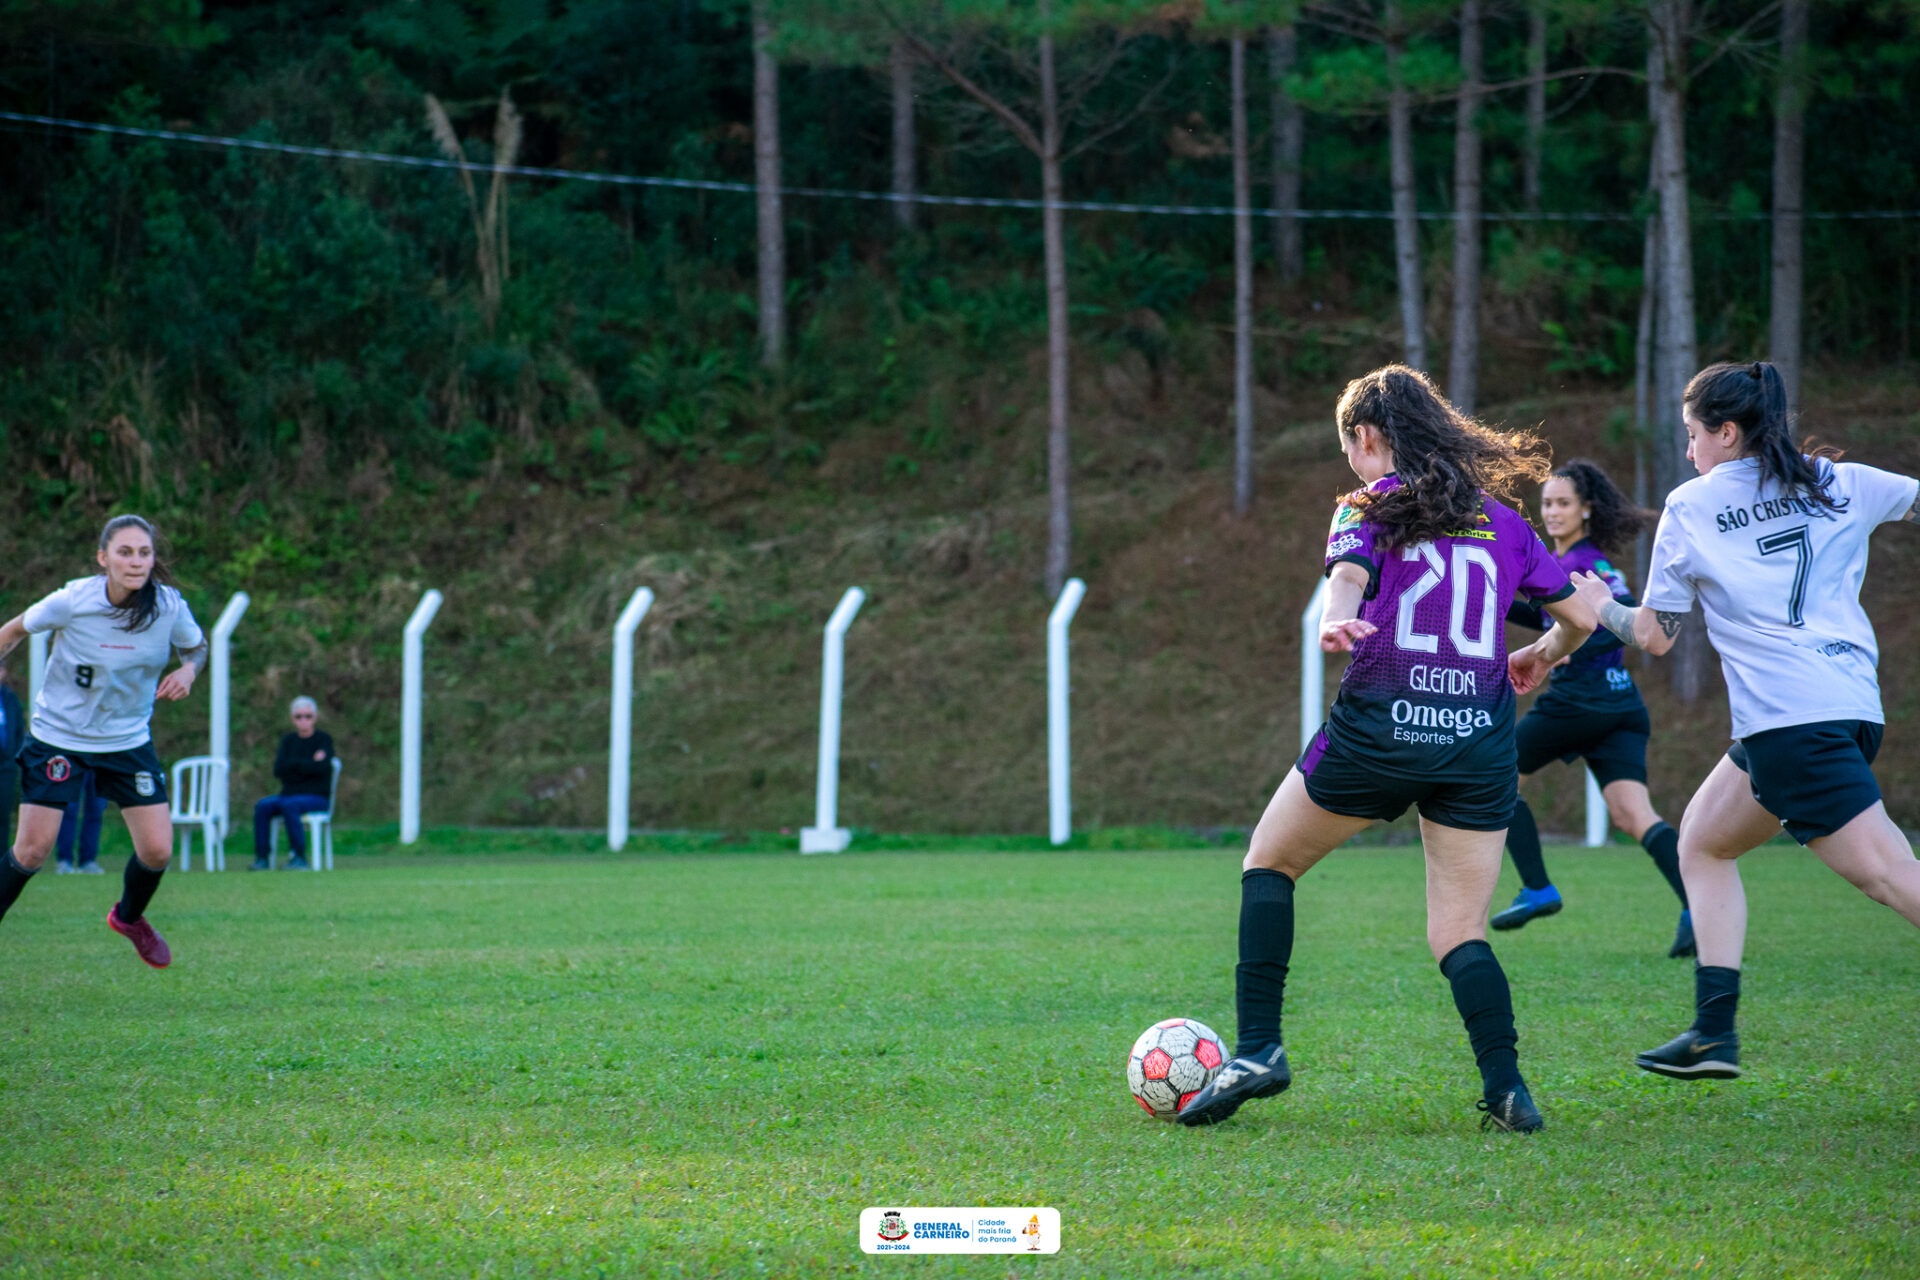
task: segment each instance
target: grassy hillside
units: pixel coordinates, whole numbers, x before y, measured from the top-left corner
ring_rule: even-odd
[[[346,760],[346,817],[388,823],[396,812],[401,627],[424,587],[439,587],[448,601],[429,635],[425,816],[430,823],[590,826],[603,821],[611,621],[636,586],[658,593],[639,643],[633,777],[637,827],[794,830],[812,819],[821,626],[842,590],[860,584],[871,597],[849,636],[841,817],[856,828],[961,832],[1032,831],[1045,827],[1042,387],[1037,349],[921,389],[892,426],[851,431],[815,466],[657,464],[636,484],[542,484],[496,468],[463,481],[400,484],[377,454],[315,479],[316,502],[248,494],[172,528],[180,577],[204,620],[241,586],[255,599],[235,642],[236,799],[261,792],[290,697],[314,694]],[[1298,613],[1314,587],[1329,501],[1351,482],[1328,425],[1339,378],[1387,354],[1366,344],[1335,348],[1328,378],[1261,396],[1259,502],[1250,519],[1230,515],[1222,351],[1204,332],[1175,345],[1159,377],[1133,348],[1087,346],[1076,354],[1076,569],[1090,588],[1074,630],[1075,825],[1248,826],[1297,751]],[[1920,824],[1920,742],[1905,730],[1920,692],[1911,658],[1920,620],[1896,587],[1920,569],[1920,540],[1898,528],[1880,534],[1867,597],[1880,634],[1890,733],[1879,771],[1900,820]],[[1808,429],[1868,462],[1920,472],[1912,381],[1817,377],[1808,388]],[[1552,376],[1520,368],[1495,372],[1490,420],[1543,425],[1561,455],[1588,453],[1629,475],[1617,424],[1625,397],[1586,385],[1529,397],[1514,389]],[[1694,708],[1673,704],[1658,664],[1641,678],[1654,709],[1654,797],[1671,818],[1724,743],[1726,712],[1719,687]],[[86,567],[79,551],[8,529],[4,610]],[[205,750],[205,694],[159,713],[156,733],[166,754]],[[1578,774],[1554,767],[1529,787],[1550,827],[1577,824]]]

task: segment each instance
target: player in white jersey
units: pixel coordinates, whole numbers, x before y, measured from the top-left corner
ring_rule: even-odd
[[[46,677],[34,703],[28,740],[20,758],[23,788],[19,830],[13,848],[0,857],[0,918],[6,913],[54,845],[66,805],[80,792],[84,773],[92,773],[98,795],[119,805],[135,847],[126,869],[122,897],[109,912],[108,926],[131,940],[143,962],[160,969],[170,963],[170,949],[143,915],[170,860],[172,837],[165,772],[153,748],[149,725],[156,700],[185,699],[207,658],[207,642],[180,593],[164,581],[151,526],[139,516],[125,515],[109,520],[100,538],[96,557],[104,573],[70,582],[0,627],[0,658],[31,634],[52,634]],[[176,648],[182,665],[162,676]]]
[[[1734,744],[1693,796],[1681,821],[1679,855],[1698,944],[1695,1023],[1670,1043],[1636,1056],[1637,1066],[1675,1078],[1734,1078],[1740,1074],[1735,1017],[1748,910],[1735,860],[1783,828],[1856,887],[1920,927],[1920,861],[1886,810],[1871,768],[1883,731],[1874,633],[1859,600],[1871,532],[1885,521],[1919,522],[1920,480],[1866,466],[1837,462],[1829,449],[1804,455],[1791,436],[1780,374],[1769,364],[1711,366],[1692,379],[1683,398],[1689,455],[1700,475],[1670,493],[1658,527],[1642,607],[1627,608],[1592,574],[1575,579],[1580,593],[1624,643],[1666,653],[1697,599],[1728,684]]]

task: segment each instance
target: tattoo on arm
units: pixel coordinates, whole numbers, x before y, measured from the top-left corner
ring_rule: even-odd
[[[1687,617],[1686,613],[1655,611],[1655,619],[1668,639],[1674,638],[1681,629]]]
[[[180,658],[183,664],[192,668],[196,676],[205,668],[209,655],[209,644],[204,639],[200,644],[191,649],[180,651]]]
[[[1599,609],[1599,621],[1625,645],[1637,647],[1634,631],[1635,610],[1628,608],[1617,601],[1609,600]]]
[[[1916,498],[1916,500],[1906,513],[1902,519],[1906,522],[1920,524],[1920,498]]]

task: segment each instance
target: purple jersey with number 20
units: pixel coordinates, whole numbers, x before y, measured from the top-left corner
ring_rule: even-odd
[[[1336,510],[1326,552],[1326,569],[1347,560],[1367,568],[1371,581],[1359,615],[1377,630],[1357,643],[1325,729],[1386,773],[1412,778],[1513,765],[1514,694],[1508,681],[1504,620],[1509,605],[1516,597],[1538,602],[1558,601],[1573,593],[1569,577],[1521,514],[1495,499],[1484,498],[1475,528],[1453,531],[1435,541],[1387,549],[1383,530],[1346,502]],[[1398,486],[1398,477],[1388,475],[1369,487],[1376,491]]]

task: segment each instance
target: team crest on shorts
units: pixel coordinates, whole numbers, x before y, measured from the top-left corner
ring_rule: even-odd
[[[155,782],[154,775],[148,772],[138,772],[133,775],[135,791],[140,797],[145,798],[153,796],[155,792]]]
[[[69,779],[72,774],[72,764],[66,757],[57,755],[48,760],[45,767],[45,775],[50,782],[60,783]]]

